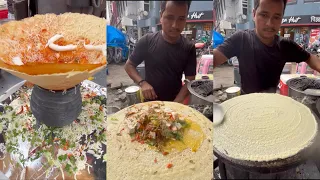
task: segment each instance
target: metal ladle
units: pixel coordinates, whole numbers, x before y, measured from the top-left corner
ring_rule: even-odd
[[[223,108],[220,104],[214,103],[213,104],[213,125],[216,126],[222,123],[224,119],[225,113],[224,109]]]

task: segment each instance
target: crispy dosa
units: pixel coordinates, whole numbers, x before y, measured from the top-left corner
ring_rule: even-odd
[[[106,49],[106,35],[105,31],[106,23],[105,19],[90,15],[74,13],[67,13],[59,15],[51,14],[39,15],[19,21],[12,21],[0,26],[0,68],[18,77],[29,81],[46,89],[55,90],[63,90],[71,88],[78,84],[83,80],[93,75],[106,67],[106,55],[104,54]],[[50,39],[59,34],[63,37],[53,42],[60,46],[65,46],[70,44],[77,45],[76,49],[68,51],[56,51],[50,48]],[[101,46],[101,49],[87,49],[87,46]],[[17,58],[21,60],[20,64],[15,61]]]

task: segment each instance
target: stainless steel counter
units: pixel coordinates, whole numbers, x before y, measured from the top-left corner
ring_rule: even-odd
[[[10,74],[5,71],[0,69],[0,97],[8,91],[6,90],[8,90],[19,83],[23,81],[22,79],[18,78],[17,77]],[[106,87],[106,70],[103,70],[99,72],[94,76],[94,80],[91,80],[94,82],[103,87]]]
[[[1,96],[9,89],[15,85],[23,81],[22,79],[18,78],[17,77],[12,75],[9,73],[7,73],[7,72],[0,69],[0,96]]]

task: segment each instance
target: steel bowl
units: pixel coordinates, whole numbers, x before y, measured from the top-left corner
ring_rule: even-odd
[[[200,80],[194,80],[188,83],[187,86],[188,89],[190,93],[189,104],[190,105],[212,105],[212,104],[214,101],[214,95],[205,97],[197,93],[192,87],[192,86],[194,83],[198,83],[200,81],[205,82],[209,82],[211,81],[213,85],[213,81],[214,80],[202,79]],[[213,86],[212,87],[212,92],[213,90]]]
[[[299,78],[293,78],[287,81],[288,89],[288,96],[301,103],[305,105],[313,111],[315,112],[319,112],[318,111],[316,107],[317,100],[318,100],[320,96],[317,96],[313,94],[308,93],[304,91],[299,90],[295,88],[291,85],[291,82],[296,79],[300,78],[302,77],[297,77]]]

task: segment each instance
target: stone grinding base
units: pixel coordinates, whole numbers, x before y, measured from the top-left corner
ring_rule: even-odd
[[[82,108],[82,99],[80,89],[80,84],[74,87],[64,91],[51,91],[40,87],[35,85],[32,92],[30,103],[31,110],[33,114],[37,120],[37,124],[43,123],[48,126],[55,127],[62,127],[71,124],[80,115]]]

